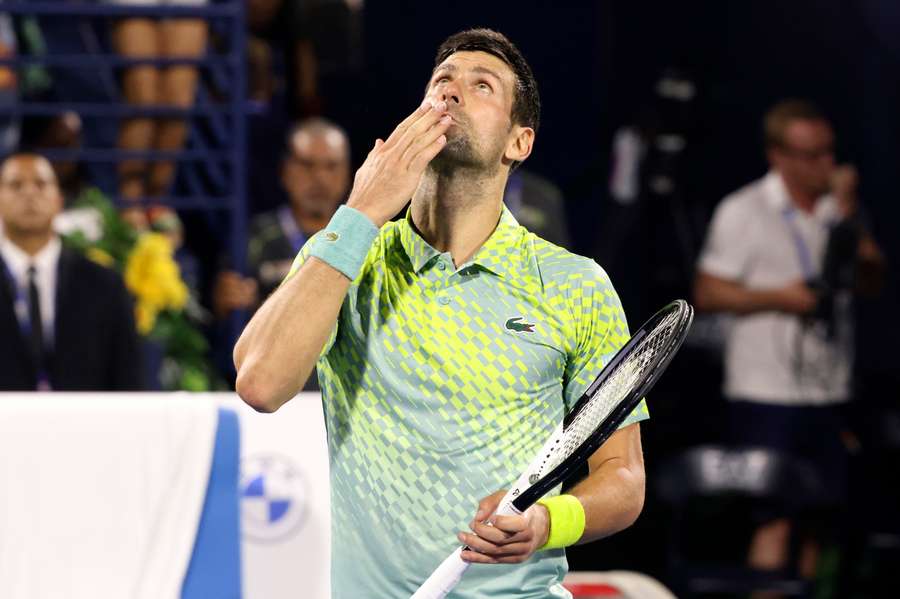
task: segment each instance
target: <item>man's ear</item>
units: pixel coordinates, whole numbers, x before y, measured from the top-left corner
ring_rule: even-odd
[[[518,125],[513,125],[512,136],[508,143],[504,156],[504,158],[510,161],[523,162],[531,153],[535,137],[535,131],[530,127],[526,127]]]

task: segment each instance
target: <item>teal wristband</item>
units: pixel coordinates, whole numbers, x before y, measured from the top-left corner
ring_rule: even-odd
[[[326,227],[316,235],[315,240],[309,254],[323,261],[342,273],[352,281],[358,276],[370,248],[378,234],[379,230],[369,218],[357,210],[342,204]]]
[[[565,494],[543,499],[539,499],[537,503],[543,505],[547,508],[550,518],[550,527],[547,541],[539,550],[556,549],[574,545],[583,535],[585,527],[585,512],[581,503],[575,496]]]

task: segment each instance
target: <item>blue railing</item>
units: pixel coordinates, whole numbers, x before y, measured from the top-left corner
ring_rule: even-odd
[[[115,164],[127,160],[171,160],[176,162],[186,191],[184,195],[156,198],[137,198],[138,202],[168,205],[176,209],[227,212],[229,217],[228,251],[235,268],[244,270],[247,241],[246,177],[246,114],[245,9],[243,0],[224,0],[205,6],[126,6],[95,2],[53,2],[26,0],[7,0],[0,4],[0,12],[23,17],[36,17],[42,20],[64,18],[70,20],[73,27],[87,22],[105,25],[104,20],[117,17],[194,18],[207,20],[219,35],[224,51],[207,50],[207,56],[184,58],[138,58],[124,57],[103,49],[103,44],[95,39],[84,52],[12,56],[0,59],[0,65],[18,69],[35,65],[58,70],[95,70],[103,73],[104,82],[114,81],[113,69],[143,64],[159,66],[193,65],[207,75],[199,80],[196,103],[191,107],[131,105],[122,100],[117,86],[107,84],[103,101],[17,101],[0,106],[0,115],[17,118],[24,116],[50,116],[73,112],[84,118],[170,117],[184,118],[191,123],[188,146],[178,151],[125,151],[110,147],[49,149],[43,152],[50,160],[75,160],[87,164]],[[208,88],[208,81],[217,81],[214,94]],[[125,203],[124,199],[116,198],[117,203]]]

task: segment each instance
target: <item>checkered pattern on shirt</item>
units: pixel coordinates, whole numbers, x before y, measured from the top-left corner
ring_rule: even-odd
[[[621,305],[605,272],[594,261],[573,254],[531,234],[504,208],[496,230],[470,261],[455,268],[449,254],[439,252],[424,241],[407,219],[384,225],[343,304],[337,326],[318,363],[329,441],[332,495],[333,597],[402,597],[410,594],[457,544],[456,532],[467,528],[479,499],[511,484],[563,416],[629,335]],[[566,568],[563,551],[548,551],[519,566],[473,567],[452,597],[468,597],[474,588],[490,597],[544,595],[560,582]],[[649,417],[643,402],[624,424]],[[298,255],[292,273],[304,262],[315,236]],[[514,324],[533,324],[533,332],[515,330]]]

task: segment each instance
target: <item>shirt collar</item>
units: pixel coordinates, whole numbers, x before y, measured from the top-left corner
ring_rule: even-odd
[[[22,280],[26,277],[29,266],[34,265],[39,273],[52,272],[56,267],[61,251],[61,242],[58,236],[54,236],[34,257],[30,256],[5,237],[0,237],[0,251],[4,261],[14,277],[18,280]]]
[[[475,264],[500,276],[507,276],[516,266],[517,262],[511,259],[510,253],[519,238],[520,225],[504,204],[498,223],[492,234],[476,252],[467,264]],[[411,211],[408,209],[406,216],[400,224],[400,241],[414,269],[418,273],[436,256],[440,255],[439,251],[426,242],[414,228],[411,217]]]
[[[788,210],[792,208],[792,203],[788,195],[787,190],[782,177],[777,171],[773,170],[767,173],[764,184],[768,192],[766,196],[771,207],[778,211]]]

